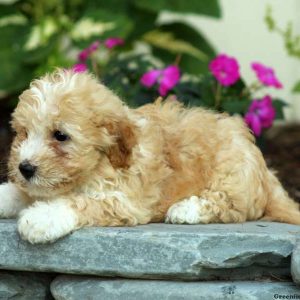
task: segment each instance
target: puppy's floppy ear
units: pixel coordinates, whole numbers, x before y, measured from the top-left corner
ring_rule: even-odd
[[[135,126],[125,119],[126,120],[122,120],[107,122],[104,126],[110,135],[113,136],[114,142],[110,147],[109,145],[107,152],[106,152],[111,164],[115,168],[128,168],[130,165],[130,161],[132,149],[136,144],[136,130]]]

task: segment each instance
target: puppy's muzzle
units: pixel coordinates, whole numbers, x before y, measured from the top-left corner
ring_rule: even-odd
[[[26,180],[30,180],[35,174],[37,169],[37,167],[33,165],[26,160],[19,164],[19,169],[21,173]]]

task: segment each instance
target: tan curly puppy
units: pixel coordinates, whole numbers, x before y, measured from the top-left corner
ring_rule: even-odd
[[[12,126],[16,132],[9,162],[9,182],[0,186],[0,215],[5,218],[19,215],[18,229],[22,237],[32,243],[51,242],[83,226],[129,226],[154,222],[186,223],[190,224],[220,222],[225,223],[264,219],[296,224],[300,224],[300,215],[297,204],[288,196],[272,172],[268,170],[261,153],[254,143],[254,139],[240,118],[215,113],[199,108],[186,109],[173,100],[165,103],[158,102],[135,109],[130,109],[115,95],[89,74],[60,70],[33,82],[20,97],[20,101],[13,115]]]

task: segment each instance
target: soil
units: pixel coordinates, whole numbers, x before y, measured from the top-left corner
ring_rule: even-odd
[[[269,167],[277,171],[278,176],[283,185],[289,193],[291,197],[295,199],[298,202],[300,202],[300,124],[291,124],[284,126],[275,128],[271,130],[266,138],[265,145],[263,152],[264,156]]]
[[[269,167],[277,171],[278,176],[283,185],[289,193],[291,197],[300,203],[300,124],[291,124],[271,129],[268,133],[264,142],[263,153]],[[5,108],[0,102],[0,182],[4,182],[7,178],[7,169],[6,167],[9,150],[13,135],[10,129],[9,123],[11,111],[11,109]]]
[[[10,117],[12,110],[2,106],[0,101],[0,183],[6,181],[7,179],[7,161],[9,154],[10,145],[12,140],[13,134],[11,130],[10,129],[9,120],[10,122]]]

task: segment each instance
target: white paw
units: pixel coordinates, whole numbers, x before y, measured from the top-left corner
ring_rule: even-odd
[[[20,217],[18,221],[18,230],[22,238],[23,239],[28,241],[33,244],[38,243],[43,243],[52,242],[76,229],[78,221],[76,214],[68,205],[63,202],[59,201],[44,203],[46,202],[37,202],[29,208],[22,211]]]
[[[10,183],[5,183],[1,185],[0,186],[0,218],[5,218],[16,217],[21,210],[25,207],[25,203],[23,203],[21,199],[21,195],[19,191],[14,184]]]
[[[208,223],[213,221],[216,216],[215,205],[211,201],[195,196],[183,200],[171,206],[168,211],[166,217],[166,222],[176,224],[191,224]]]

